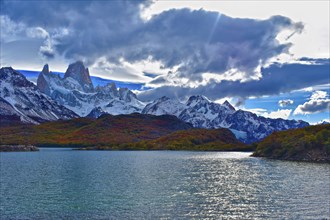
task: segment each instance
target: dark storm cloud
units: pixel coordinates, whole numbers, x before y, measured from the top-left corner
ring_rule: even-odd
[[[187,9],[180,10],[171,10],[156,16],[148,22],[142,33],[138,39],[146,39],[153,47],[145,47],[140,43],[141,55],[147,50],[155,59],[163,61],[165,67],[171,67],[177,65],[183,64],[179,70],[180,75],[191,77],[198,76],[202,73],[208,72],[221,73],[229,69],[234,68],[252,75],[255,68],[269,59],[288,50],[291,44],[280,44],[275,38],[281,30],[288,28],[294,31],[301,31],[304,26],[300,23],[294,23],[290,19],[280,16],[275,16],[265,20],[241,19],[233,18],[213,12],[203,11],[205,10],[191,11]],[[160,33],[158,34],[149,34],[151,33]]]
[[[255,79],[258,74],[257,67],[261,67],[271,59],[289,50],[291,43],[280,43],[276,38],[282,30],[290,30],[289,37],[303,30],[303,24],[282,16],[274,16],[264,20],[233,18],[218,13],[202,10],[174,9],[155,15],[150,19],[146,21],[141,18],[142,8],[153,3],[150,1],[98,1],[1,1],[1,15],[8,17],[10,22],[23,25],[27,28],[40,28],[46,31],[49,44],[45,43],[39,52],[44,56],[53,57],[57,54],[62,55],[70,61],[78,59],[85,61],[88,66],[95,64],[97,69],[101,57],[106,62],[104,66],[115,66],[122,70],[122,59],[130,63],[146,60],[161,61],[163,68],[178,68],[177,71],[155,77],[149,84],[162,85],[167,83],[169,78],[178,83],[182,79],[189,79],[193,82],[203,79],[203,73],[223,74],[227,71],[233,69],[244,74],[239,80],[224,80],[220,82],[211,79],[206,85],[193,88],[188,88],[179,83],[175,86],[165,86],[141,93],[140,97],[145,100],[159,97],[165,94],[172,97],[184,97],[190,95],[202,94],[213,99],[231,96],[240,97],[242,101],[250,96],[272,95],[316,85],[329,83],[329,60],[312,60],[306,57],[299,61],[311,64],[289,64],[283,65],[275,64],[261,70],[262,75],[259,80],[247,81],[249,79]]]
[[[35,0],[27,1],[21,0],[17,1],[13,0],[8,0],[6,1],[1,1],[1,14],[9,16],[13,21],[19,22],[23,22],[29,26],[39,26],[44,28],[73,27],[85,26],[84,21],[87,25],[92,23],[95,24],[97,23],[112,24],[112,28],[120,28],[124,23],[137,22],[135,19],[139,18],[140,8],[141,3],[147,6],[152,1],[145,0],[141,0],[127,1],[129,0],[115,1],[99,0],[95,1],[85,0],[69,0],[63,1]],[[89,30],[79,30],[82,31],[91,31],[96,27],[91,26]]]
[[[246,98],[251,96],[274,95],[281,93],[288,92],[316,85],[327,84],[329,83],[329,72],[330,64],[329,66],[329,60],[321,65],[293,64],[286,64],[282,65],[278,64],[274,64],[267,68],[262,68],[262,78],[259,80],[247,81],[249,82],[231,81],[226,80],[219,82],[211,81],[206,85],[195,88],[191,88],[179,86],[164,86],[138,94],[140,99],[147,100],[156,99],[165,94],[170,97],[185,97],[199,94],[204,95],[212,99],[219,99],[225,97],[235,97]]]
[[[85,1],[1,1],[2,6],[1,15],[6,15],[13,21],[25,24],[27,28],[32,27],[40,27],[47,31],[55,42],[54,48],[58,54],[62,54],[69,60],[81,59],[86,61],[90,66],[98,58],[107,54],[111,53],[114,48],[123,46],[134,29],[140,27],[143,22],[140,16],[141,5],[147,6],[150,1]],[[64,35],[58,33],[58,29],[65,29],[69,32]]]
[[[186,77],[194,79],[201,79],[201,73],[210,72],[221,74],[229,69],[234,68],[249,75],[253,75],[255,68],[264,63],[269,59],[289,50],[290,44],[279,43],[275,38],[284,29],[291,29],[293,33],[300,32],[303,28],[302,23],[296,23],[288,18],[281,16],[274,16],[266,20],[259,20],[232,18],[218,13],[203,10],[173,9],[154,16],[149,21],[143,21],[140,16],[142,6],[146,7],[152,1],[18,1],[3,1],[2,14],[9,16],[14,22],[22,22],[31,27],[42,27],[50,33],[59,28],[65,28],[70,31],[67,35],[56,35],[54,49],[60,54],[64,54],[67,59],[82,59],[92,64],[100,57],[106,57],[109,62],[118,63],[119,59],[123,58],[129,62],[141,61],[151,56],[153,60],[161,61],[166,69],[180,65],[176,77]]]

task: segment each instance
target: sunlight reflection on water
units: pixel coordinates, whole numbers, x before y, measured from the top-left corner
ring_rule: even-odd
[[[329,188],[330,180],[330,164],[319,164],[275,161],[249,157],[251,153],[235,152],[197,152],[157,151],[107,151],[73,151],[65,149],[41,149],[41,152],[17,153],[1,153],[0,160],[1,170],[0,207],[1,219],[84,219],[88,218],[97,219],[135,219],[184,218],[265,219],[275,218],[302,219],[310,218],[314,219],[329,218],[330,196]]]

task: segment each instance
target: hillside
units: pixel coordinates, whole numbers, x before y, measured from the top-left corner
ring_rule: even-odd
[[[238,141],[230,130],[226,129],[216,129],[212,130],[202,129],[195,129],[189,124],[181,121],[174,116],[165,115],[159,116],[138,114],[114,116],[110,115],[104,115],[97,119],[85,118],[80,118],[64,121],[59,121],[49,122],[38,125],[24,125],[0,128],[0,142],[3,144],[21,144],[25,145],[30,144],[40,147],[78,147],[88,149],[105,150],[103,149],[132,150],[249,150],[247,146]]]
[[[79,118],[65,121],[61,120],[57,121],[44,123],[39,125],[25,125],[9,127],[4,127],[0,129],[0,142],[3,144],[30,144],[38,146],[50,146],[73,147],[77,146],[81,147],[86,146],[102,146],[111,144],[128,143],[157,138],[179,130],[192,129],[191,125],[181,121],[174,116],[157,116],[137,114],[133,114],[129,115],[118,115],[120,116],[105,115],[97,119],[83,118]]]
[[[273,133],[262,141],[256,144],[257,146],[256,150],[253,156],[260,157],[265,157],[274,159],[278,159],[300,161],[326,162],[330,162],[330,124],[321,125],[311,126],[303,128],[297,129],[278,132]]]
[[[236,139],[234,135],[229,129],[222,128],[220,129],[193,129],[178,131],[161,137],[153,140],[142,141],[133,143],[123,144],[118,147],[129,150],[186,150],[209,151],[251,151],[255,149],[242,143]],[[103,147],[98,149],[105,150],[112,148]],[[91,149],[96,149],[98,148],[88,148]]]

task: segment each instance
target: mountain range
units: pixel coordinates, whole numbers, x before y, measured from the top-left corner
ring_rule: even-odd
[[[94,87],[88,70],[81,61],[69,65],[63,77],[48,70],[49,66],[46,64],[38,77],[36,85],[29,81],[19,72],[10,67],[4,67],[0,69],[0,108],[1,124],[11,123],[12,121],[37,124],[47,121],[62,120],[70,119],[80,117],[97,118],[105,114],[116,115],[138,113],[154,115],[172,115],[185,122],[189,123],[196,128],[205,128],[209,129],[228,128],[233,132],[238,139],[246,143],[251,143],[263,139],[274,131],[280,131],[295,128],[300,128],[310,125],[306,122],[302,121],[264,118],[248,111],[236,110],[227,100],[222,104],[212,102],[207,98],[200,95],[192,96],[185,102],[181,102],[164,96],[149,103],[142,102],[133,92],[126,88],[117,88],[114,83]]]
[[[308,123],[303,121],[288,120],[277,118],[279,119],[274,119],[262,117],[248,111],[236,110],[227,100],[222,104],[212,102],[205,97],[200,95],[196,96],[191,96],[185,104],[175,100],[165,97],[163,97],[149,104],[143,109],[142,113],[147,114],[161,115],[164,114],[174,115],[186,122],[191,123],[194,127],[201,128],[217,129],[218,128],[229,128],[235,135],[238,139],[246,143],[250,143],[261,140],[273,132],[278,131],[308,126]]]

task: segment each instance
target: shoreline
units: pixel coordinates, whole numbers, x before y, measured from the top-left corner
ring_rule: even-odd
[[[39,151],[39,148],[33,145],[0,145],[0,152],[34,152]]]

